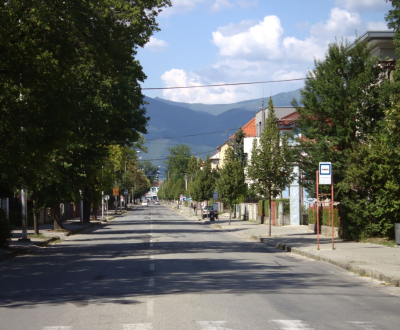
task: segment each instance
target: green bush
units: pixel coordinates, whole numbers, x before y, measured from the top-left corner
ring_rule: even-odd
[[[331,209],[329,208],[325,209],[323,209],[322,214],[322,225],[329,226],[331,226]],[[336,209],[334,209],[334,227],[338,227],[338,210]]]
[[[316,209],[314,209],[310,207],[310,208],[307,209],[308,217],[308,223],[311,224],[316,224],[317,222],[317,214]]]
[[[7,219],[5,211],[2,209],[0,209],[0,248],[7,248],[11,239],[12,235],[12,226]]]
[[[320,220],[320,225],[331,226],[331,212],[330,208],[320,208],[319,216]],[[316,224],[317,222],[317,212],[316,208],[308,208],[307,213],[308,211],[308,223],[311,224]],[[337,227],[339,226],[338,215],[338,209],[334,209],[334,226]]]
[[[279,203],[283,203],[283,214],[285,215],[290,214],[290,199],[277,199],[276,202],[276,209],[278,214],[279,207]]]
[[[263,212],[264,204],[264,200],[259,200],[258,203],[258,215],[262,215],[264,214]]]

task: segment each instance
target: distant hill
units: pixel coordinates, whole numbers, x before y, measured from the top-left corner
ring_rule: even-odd
[[[239,102],[231,104],[213,104],[215,105],[197,103],[191,104],[192,103],[175,102],[156,97],[155,100],[156,100],[172,105],[181,107],[201,112],[206,112],[214,115],[218,115],[226,111],[233,109],[242,109],[250,111],[258,111],[261,107],[264,99],[265,106],[266,104],[267,106],[269,97]],[[301,89],[296,90],[277,94],[272,96],[273,101],[275,106],[290,106],[294,97],[300,104],[300,93]]]
[[[145,135],[146,143],[148,150],[148,154],[141,154],[142,160],[150,160],[155,165],[163,166],[166,158],[169,154],[168,148],[180,144],[185,144],[191,147],[192,153],[199,157],[206,158],[207,153],[214,154],[217,147],[226,141],[238,128],[243,126],[254,117],[255,113],[260,110],[263,99],[259,99],[240,102],[232,104],[218,105],[194,104],[175,102],[165,100],[158,98],[153,98],[145,97],[147,114],[150,118],[148,125],[148,134]],[[300,99],[300,90],[290,92],[277,94],[272,97],[275,106],[290,106],[292,98]]]

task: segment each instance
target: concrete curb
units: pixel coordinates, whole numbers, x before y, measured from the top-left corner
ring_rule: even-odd
[[[337,261],[327,258],[317,254],[304,251],[298,248],[294,248],[287,245],[283,243],[277,243],[275,247],[277,249],[303,256],[317,261],[322,261],[330,263],[341,268],[355,273],[361,276],[365,276],[370,277],[377,280],[382,281],[389,283],[398,287],[400,286],[400,277],[395,277],[389,276],[377,271],[372,271],[358,266],[354,266],[350,264],[345,262]],[[273,246],[273,244],[269,244],[265,242],[265,239],[260,239],[261,242],[270,246]]]
[[[0,254],[0,265],[4,265],[4,263],[17,256],[24,255],[30,253],[35,252],[37,248],[41,247],[45,247],[54,242],[58,240],[62,241],[67,237],[73,235],[78,234],[86,230],[91,229],[103,225],[100,221],[99,223],[90,223],[90,225],[84,226],[82,228],[78,228],[74,230],[68,230],[63,233],[64,238],[59,236],[54,236],[48,237],[42,241],[33,242],[31,246],[25,246],[27,247],[22,246],[17,248],[9,248],[3,253]]]

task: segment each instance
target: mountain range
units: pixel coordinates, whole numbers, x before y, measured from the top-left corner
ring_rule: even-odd
[[[263,104],[267,105],[269,99],[256,99],[230,104],[195,104],[169,101],[164,99],[145,97],[147,114],[150,118],[147,128],[148,134],[144,135],[146,142],[145,146],[148,148],[148,153],[141,155],[143,160],[149,160],[155,165],[160,166],[164,166],[164,161],[169,154],[168,148],[176,146],[178,144],[186,144],[191,148],[192,154],[205,159],[208,153],[212,155],[216,152],[216,148],[227,140],[238,128],[243,126],[255,116],[255,113],[261,109]],[[294,91],[278,94],[271,97],[275,106],[290,106],[293,98],[300,100],[300,89]]]

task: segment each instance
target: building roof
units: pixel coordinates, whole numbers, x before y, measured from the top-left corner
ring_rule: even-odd
[[[283,117],[277,121],[279,127],[280,126],[287,126],[295,124],[296,120],[298,119],[299,115],[297,111],[295,111]]]
[[[291,106],[289,107],[290,106],[283,107],[285,106],[274,106],[274,111],[277,118],[279,119],[291,113],[295,110],[295,108]],[[261,112],[267,111],[269,109],[267,108],[262,108],[264,109],[260,109],[257,113],[257,115]]]
[[[255,117],[253,117],[249,122],[242,127],[242,129],[246,135],[245,134],[246,139],[248,137],[256,137],[256,130],[255,121]],[[234,136],[233,134],[230,138],[230,140],[234,138]]]
[[[218,150],[215,154],[210,157],[210,160],[218,160],[220,155],[219,156],[220,152]]]

